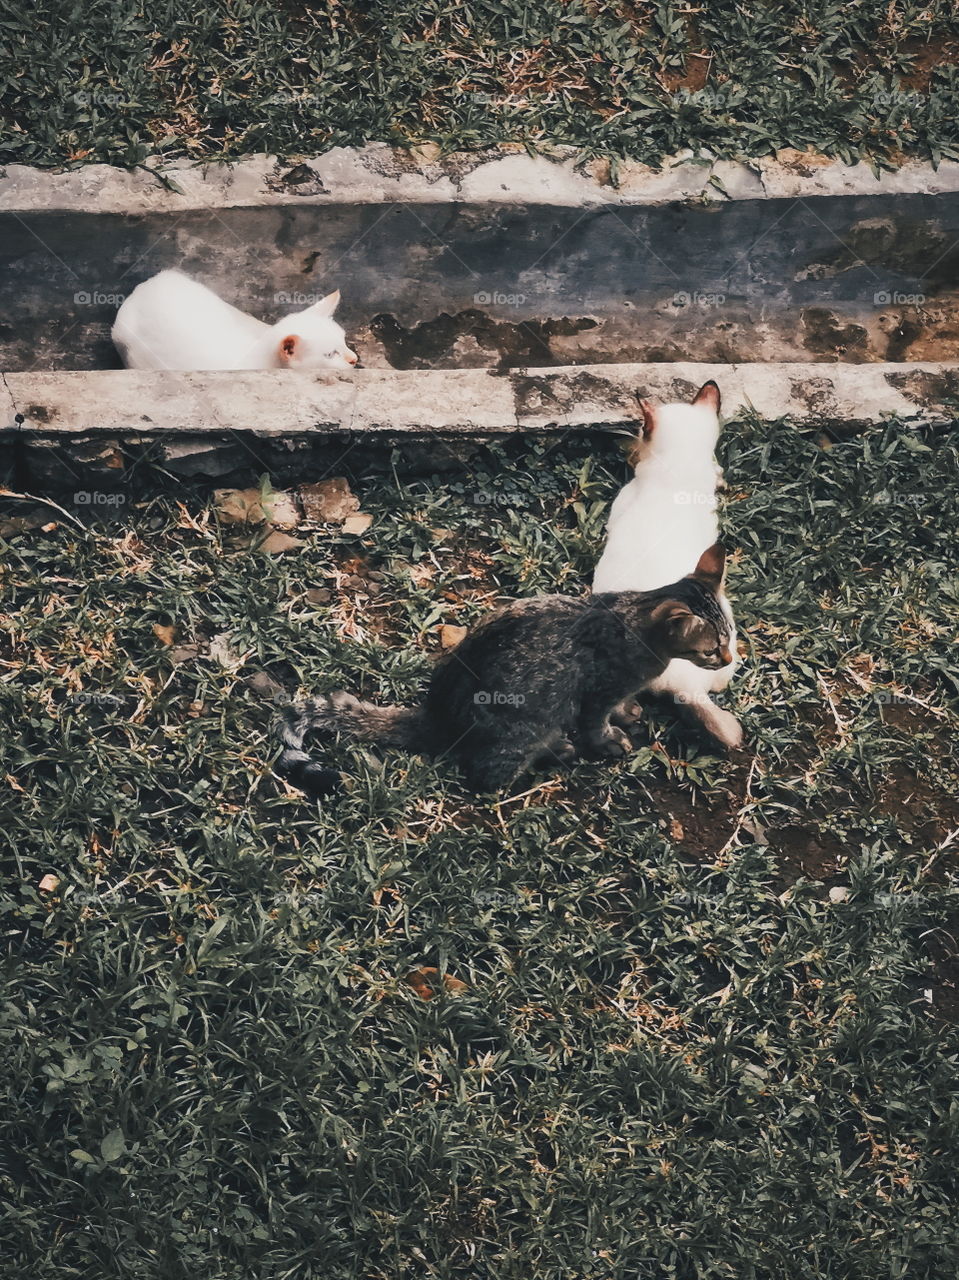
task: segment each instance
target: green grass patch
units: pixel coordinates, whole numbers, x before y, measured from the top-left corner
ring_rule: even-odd
[[[385,698],[414,698],[428,671],[442,624],[467,625],[501,595],[582,590],[600,547],[602,519],[626,468],[614,440],[512,441],[450,477],[356,483],[373,526],[360,537],[321,527],[279,558],[238,551],[202,497],[144,499],[118,524],[12,534],[2,547],[4,609],[0,645],[3,998],[0,1004],[0,1248],[11,1276],[323,1280],[634,1280],[900,1280],[951,1275],[958,1254],[955,828],[959,827],[955,647],[956,433],[890,426],[827,448],[809,432],[747,418],[725,430],[730,584],[749,657],[731,692],[751,749],[725,761],[681,736],[666,713],[651,711],[646,740],[631,760],[542,776],[497,807],[470,797],[447,762],[337,748],[352,785],[324,808],[305,803],[271,774],[270,710],[246,682],[263,671],[291,690],[343,686]]]
[[[192,9],[149,0],[141,6],[118,6],[110,0],[40,0],[28,11],[7,1],[0,6],[0,159],[42,165],[90,163],[139,164],[150,156],[231,158],[260,151],[305,155],[372,140],[470,150],[508,141],[536,149],[566,142],[595,155],[655,162],[686,147],[725,156],[760,155],[789,146],[892,167],[905,155],[957,157],[954,121],[959,115],[959,16],[951,0],[806,4],[791,0],[750,5],[714,0],[695,6],[621,0],[480,0],[451,6],[438,0],[397,0],[305,5],[283,0],[239,0]]]

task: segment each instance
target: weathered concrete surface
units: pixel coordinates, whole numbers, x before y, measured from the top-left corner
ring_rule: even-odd
[[[96,372],[34,372],[3,375],[0,388],[11,426],[19,413],[23,432],[59,435],[197,434],[236,430],[263,437],[282,437],[320,432],[476,435],[621,425],[635,421],[640,396],[663,401],[688,399],[705,380],[715,379],[721,387],[726,416],[751,408],[763,416],[866,427],[892,415],[950,418],[959,393],[959,364],[725,364],[672,362],[656,364],[589,365],[519,370],[499,375],[483,369],[419,371],[361,369],[351,374],[269,371],[244,373]]]
[[[915,161],[878,178],[868,169],[793,151],[744,164],[679,160],[658,170],[624,164],[614,188],[607,164],[566,148],[537,158],[511,147],[442,157],[434,147],[407,151],[377,143],[361,149],[338,149],[295,166],[265,156],[201,170],[182,161],[161,170],[169,188],[148,173],[93,166],[59,174],[10,165],[0,176],[0,274],[6,290],[0,325],[0,369],[110,369],[119,365],[108,334],[117,306],[143,278],[174,265],[197,276],[230,300],[269,321],[301,308],[336,285],[344,291],[341,317],[366,366],[386,368],[506,368],[620,361],[934,361],[959,359],[959,163],[946,161],[937,170]]]
[[[531,369],[498,376],[486,370],[397,371],[361,370],[351,376],[275,372],[187,374],[116,372],[10,373],[0,381],[0,394],[10,416],[0,430],[0,450],[7,472],[37,490],[120,490],[158,464],[164,473],[203,480],[249,482],[265,471],[279,481],[300,481],[332,473],[360,474],[392,465],[390,450],[405,471],[432,472],[457,467],[483,442],[506,433],[635,429],[638,398],[687,399],[710,377],[720,383],[726,415],[750,408],[770,419],[784,417],[848,432],[866,429],[893,414],[909,419],[954,420],[959,402],[959,365],[714,364],[666,363]]]
[[[576,427],[619,426],[636,420],[638,398],[688,399],[706,379],[715,379],[722,389],[725,414],[751,408],[766,417],[868,426],[890,415],[951,418],[950,404],[959,397],[959,365],[716,364],[678,363],[593,365],[521,370],[499,375],[486,370],[387,371],[361,369],[350,375],[273,371],[245,373],[93,372],[3,374],[0,387],[13,429],[18,414],[22,434],[76,435],[180,435],[240,431],[264,438],[316,433],[383,433],[419,435],[491,435],[523,431],[554,431]]]
[[[585,158],[577,148],[557,147],[544,155],[530,156],[520,144],[502,144],[474,152],[442,154],[435,144],[406,149],[374,142],[358,148],[336,148],[296,164],[263,154],[232,163],[198,163],[182,159],[165,164],[155,158],[133,171],[102,165],[89,165],[62,172],[11,164],[0,171],[0,209],[24,214],[41,212],[146,214],[278,205],[471,202],[580,207],[589,204],[660,204],[693,199],[726,200],[837,195],[936,194],[959,191],[959,162],[944,160],[937,169],[922,161],[908,159],[897,171],[875,174],[867,164],[850,165],[812,152],[780,151],[777,155],[744,162],[710,160],[708,151],[695,158],[687,150],[656,169],[633,161],[619,164],[617,184],[612,183],[609,161]]]

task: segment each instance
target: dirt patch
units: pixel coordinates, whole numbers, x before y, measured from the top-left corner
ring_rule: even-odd
[[[943,791],[909,767],[900,767],[894,776],[889,776],[882,784],[875,806],[878,812],[894,820],[901,831],[920,843],[938,846],[953,832],[959,829],[959,798]]]
[[[675,845],[698,860],[706,861],[716,856],[733,834],[746,794],[751,758],[743,751],[730,757],[730,766],[723,785],[711,791],[690,790],[669,779],[657,780],[643,778],[643,788],[650,798],[655,812],[659,815],[663,831]]]
[[[940,735],[943,725],[942,720],[921,707],[902,702],[885,704],[880,707],[880,717],[884,723],[911,735],[931,732]]]
[[[814,880],[825,881],[835,876],[847,852],[847,846],[832,832],[818,824],[788,824],[781,827],[767,830],[766,834],[770,845],[779,855],[781,860],[781,872],[787,885],[794,882],[801,876]]]
[[[516,410],[519,416],[555,412],[559,416],[588,404],[595,405],[598,415],[604,410],[611,410],[628,418],[632,414],[638,419],[640,412],[635,394],[624,391],[603,378],[587,372],[580,372],[571,376],[558,375],[550,379],[522,374],[513,375]],[[676,395],[676,399],[690,399],[696,387],[688,395]],[[692,384],[684,383],[687,388]]]
[[[851,350],[858,351],[865,349],[869,343],[866,328],[854,323],[845,323],[832,312],[824,308],[804,308],[801,314],[801,321],[804,331],[803,346],[809,351],[837,359]]]
[[[910,37],[898,43],[897,55],[900,66],[911,60],[912,68],[899,76],[902,89],[924,91],[929,89],[936,70],[959,64],[959,41],[948,39],[929,42],[919,37]],[[886,73],[889,68],[887,51],[859,49],[857,53],[857,61],[862,67]]]
[[[832,161],[829,157],[817,152],[798,150],[794,148],[784,148],[776,152],[776,161],[789,171],[793,172],[805,177],[813,176],[817,170],[829,165]]]
[[[924,330],[923,326],[916,316],[902,315],[888,328],[888,340],[885,355],[886,362],[901,362],[905,360],[912,345],[923,336]]]
[[[959,373],[952,371],[937,373],[918,371],[886,374],[886,380],[899,391],[917,404],[929,406],[942,405],[948,400],[959,400]]]
[[[383,346],[389,364],[396,369],[432,368],[439,361],[463,353],[464,344],[473,344],[484,352],[496,352],[500,369],[539,364],[559,364],[565,361],[551,350],[552,338],[572,336],[597,327],[599,322],[590,317],[571,318],[567,317],[517,322],[498,322],[478,309],[468,309],[452,315],[445,313],[407,329],[391,314],[377,314],[370,323],[370,332]]]
[[[682,74],[666,72],[662,74],[662,82],[671,94],[683,90],[692,93],[697,93],[706,87],[713,59],[713,53],[706,47],[694,15],[686,18],[686,37],[688,49],[684,56],[684,69]]]

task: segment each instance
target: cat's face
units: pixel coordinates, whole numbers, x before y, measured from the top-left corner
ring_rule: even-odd
[[[340,298],[338,289],[304,311],[284,318],[273,327],[278,334],[277,347],[277,362],[280,367],[305,369],[316,368],[347,369],[357,365],[358,356],[347,344],[344,330],[332,317]]]
[[[684,659],[706,669],[719,669],[728,665],[732,660],[729,630],[724,618],[720,621],[701,617],[682,606],[666,619],[665,628],[671,657]]]
[[[720,669],[732,662],[730,624],[718,598],[723,589],[725,570],[725,549],[718,542],[703,552],[693,573],[667,589],[669,596],[655,611],[664,649],[670,658],[682,658],[706,669]]]
[[[702,386],[690,403],[672,403],[660,405],[645,399],[640,402],[643,413],[643,424],[631,450],[630,459],[635,466],[652,457],[668,460],[672,455],[685,461],[691,456],[711,457],[717,443],[719,431],[720,392],[716,382],[709,381]]]

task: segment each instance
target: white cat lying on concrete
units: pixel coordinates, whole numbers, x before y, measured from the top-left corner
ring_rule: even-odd
[[[140,284],[121,305],[112,330],[112,338],[126,368],[146,370],[246,370],[275,368],[330,369],[350,368],[357,363],[358,356],[347,346],[343,329],[331,318],[339,302],[339,291],[327,295],[308,308],[269,325],[233,307],[203,285],[178,271],[166,270]]]

